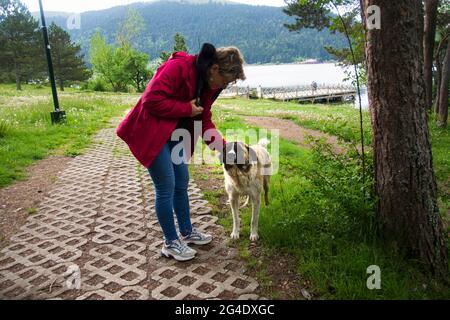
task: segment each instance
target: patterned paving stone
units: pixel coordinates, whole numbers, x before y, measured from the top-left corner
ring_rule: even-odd
[[[92,271],[92,274],[105,278],[104,284],[114,283],[123,286],[132,286],[137,284],[146,279],[147,275],[145,266],[147,261],[146,255],[147,245],[142,242],[123,242],[119,245],[115,244],[109,244],[97,246],[88,253],[95,258],[87,263],[84,267],[87,271]]]
[[[70,264],[66,263],[64,264],[58,264],[49,268],[38,265],[31,267],[27,267],[20,270],[15,269],[3,270],[1,271],[6,280],[0,282],[0,299],[6,299],[16,300],[21,299],[39,299],[39,300],[55,298],[70,290],[64,282],[66,281],[64,274],[70,266]]]
[[[90,300],[205,299],[235,299],[254,300],[262,298],[255,294],[258,284],[256,280],[248,277],[243,263],[239,260],[236,249],[227,246],[228,239],[198,187],[192,180],[189,185],[189,195],[193,226],[201,231],[215,234],[214,240],[210,245],[194,248],[199,252],[196,259],[186,263],[181,263],[161,257],[160,252],[164,237],[157,221],[154,205],[154,188],[147,171],[141,167],[131,155],[126,145],[115,136],[114,128],[101,131],[95,138],[93,145],[87,153],[74,159],[60,176],[49,196],[40,204],[37,215],[30,216],[28,221],[11,240],[11,244],[0,253],[0,299],[65,299]]]
[[[81,237],[79,238],[70,238],[63,241],[55,239],[48,239],[42,240],[36,243],[30,243],[24,242],[14,243],[4,249],[4,253],[0,259],[0,270],[7,270],[12,268],[15,266],[26,266],[24,267],[51,264],[57,264],[67,262],[71,262],[81,257],[82,253],[80,249],[81,246],[87,243],[87,239]]]
[[[21,230],[21,232],[12,237],[12,242],[28,242],[32,239],[37,238],[44,240],[45,239],[54,239],[64,237],[68,238],[85,236],[90,233],[90,229],[89,225],[93,224],[94,220],[86,218],[77,218],[71,217],[66,220],[58,220],[51,218],[47,218],[43,216],[41,221],[36,221],[36,219],[30,219],[30,223],[26,224]]]
[[[148,300],[149,297],[148,292],[144,287],[138,286],[134,286],[132,287],[122,287],[120,290],[113,292],[106,290],[100,290],[92,291],[88,292],[77,298],[77,300]]]

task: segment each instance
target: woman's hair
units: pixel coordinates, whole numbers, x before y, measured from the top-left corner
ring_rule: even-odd
[[[241,53],[238,48],[234,47],[222,47],[216,49],[216,57],[215,61],[219,66],[220,73],[225,77],[231,82],[238,80],[245,80],[246,78],[243,67],[244,63],[245,63]]]
[[[244,80],[246,79],[243,68],[244,60],[239,50],[235,47],[224,47],[216,49],[212,44],[204,43],[199,54],[197,55],[196,66],[198,76],[197,83],[198,81],[196,95],[197,105],[201,105],[200,97],[207,81],[208,71],[213,64],[218,64],[220,72],[230,83],[239,79]]]

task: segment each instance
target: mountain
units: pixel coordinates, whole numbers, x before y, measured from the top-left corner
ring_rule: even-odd
[[[300,58],[326,60],[333,58],[324,50],[324,46],[345,47],[345,38],[339,34],[332,34],[327,30],[318,31],[313,29],[303,30],[298,33],[290,32],[282,25],[293,22],[292,18],[283,13],[282,8],[265,6],[252,6],[225,1],[197,0],[192,1],[184,0],[167,0],[119,6],[104,10],[81,13],[81,30],[68,30],[74,41],[80,43],[84,52],[88,52],[90,38],[98,29],[110,44],[114,42],[118,28],[124,20],[128,9],[136,10],[142,15],[146,27],[133,45],[140,50],[149,54],[152,59],[157,58],[162,51],[169,51],[173,46],[173,37],[176,32],[181,33],[186,39],[191,53],[197,53],[203,42],[209,42],[217,46],[237,46],[243,53],[247,63],[283,63],[292,62]],[[47,23],[53,22],[66,29],[68,14],[62,14],[46,13]]]

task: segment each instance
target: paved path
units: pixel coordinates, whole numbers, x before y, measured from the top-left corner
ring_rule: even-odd
[[[215,242],[205,247],[196,247],[199,258],[186,264],[159,257],[162,244],[162,234],[156,219],[153,202],[154,193],[149,176],[130,154],[125,144],[116,137],[113,129],[105,129],[98,134],[92,147],[87,153],[74,159],[60,176],[49,196],[41,204],[36,214],[30,216],[26,224],[11,240],[11,244],[0,253],[0,299],[259,299],[254,293],[259,283],[247,275],[244,264],[238,260],[236,249],[227,246],[227,238],[211,211],[197,186],[192,182],[189,189],[193,222],[198,229],[215,235]],[[76,279],[81,279],[81,288],[76,290]],[[65,275],[68,270],[72,270],[72,275]]]

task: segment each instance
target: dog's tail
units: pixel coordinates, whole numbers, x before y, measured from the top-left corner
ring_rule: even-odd
[[[266,148],[270,143],[270,141],[266,138],[264,138],[260,140],[258,144],[258,145],[262,146]]]

